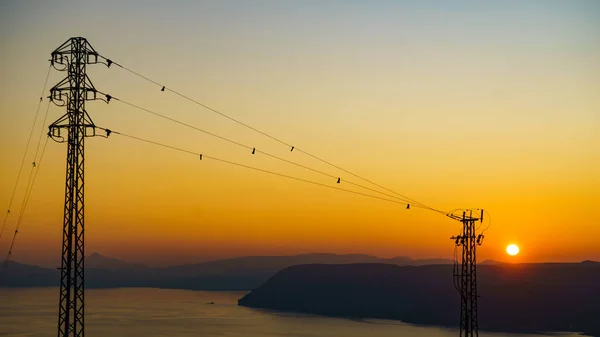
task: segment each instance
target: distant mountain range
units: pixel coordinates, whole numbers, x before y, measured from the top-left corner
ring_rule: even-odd
[[[413,266],[401,266],[385,264],[358,264],[330,265],[314,264],[293,266],[280,271],[260,287],[239,300],[240,305],[258,308],[345,317],[395,319],[410,323],[428,325],[457,326],[460,312],[460,298],[452,282],[453,268],[447,265]],[[479,326],[482,330],[513,332],[546,332],[575,331],[600,337],[600,262],[585,261],[580,263],[508,264],[482,264],[478,266]]]
[[[258,287],[277,272],[290,266],[308,264],[343,264],[366,263],[383,263],[396,265],[411,266],[439,264],[451,264],[452,260],[442,259],[435,259],[415,260],[408,257],[378,258],[374,256],[359,254],[351,254],[343,255],[319,253],[288,256],[254,256],[233,258],[200,263],[158,268],[132,263],[94,253],[86,257],[85,263],[86,273],[86,288],[143,287],[173,288],[199,290],[250,290]],[[58,269],[46,268],[11,261],[5,274],[4,286],[21,287],[44,286],[59,286],[59,273]]]
[[[136,264],[124,261],[116,258],[108,257],[102,255],[98,253],[92,253],[91,255],[87,256],[85,260],[85,264],[86,268],[95,269],[119,270],[142,269],[148,268],[146,265],[140,264]]]

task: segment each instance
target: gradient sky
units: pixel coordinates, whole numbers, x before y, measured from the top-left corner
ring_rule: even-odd
[[[99,53],[294,145],[438,209],[486,208],[493,219],[477,258],[510,261],[557,261],[600,260],[600,1],[134,1],[2,1],[0,7],[0,208],[7,207],[48,66],[49,54],[71,36],[85,36]],[[453,244],[448,238],[459,231],[461,224],[435,213],[326,189],[193,157],[116,136],[86,139],[86,251],[157,265],[185,263],[230,256],[319,252],[372,254],[380,256],[408,255],[414,258],[452,257]],[[346,174],[302,155],[158,88],[118,68],[93,65],[87,72],[98,90],[308,166],[357,181]],[[333,185],[334,181],[242,149],[117,103],[88,102],[87,110],[97,125],[234,161]],[[57,265],[60,254],[66,144],[50,143],[14,248],[14,260],[47,265]],[[5,252],[11,239],[30,168],[27,164],[0,247]],[[511,242],[521,246],[521,255],[509,259],[503,249]],[[62,108],[50,107],[49,122],[64,114]],[[52,70],[48,88],[66,75]],[[43,126],[37,123],[35,138]]]

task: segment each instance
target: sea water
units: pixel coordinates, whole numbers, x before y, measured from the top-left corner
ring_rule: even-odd
[[[222,292],[140,288],[120,288],[116,289],[88,289],[85,293],[85,332],[87,337],[111,337],[174,336],[178,337],[205,336],[231,337],[235,336],[256,337],[260,336],[275,337],[283,336],[302,337],[352,337],[357,336],[397,337],[401,336],[420,337],[454,337],[458,335],[458,330],[437,327],[409,325],[398,321],[367,319],[358,320],[279,312],[237,306],[237,300],[244,296],[246,292]],[[0,288],[0,336],[21,337],[57,336],[59,288]],[[539,335],[480,332],[480,336],[535,337]]]

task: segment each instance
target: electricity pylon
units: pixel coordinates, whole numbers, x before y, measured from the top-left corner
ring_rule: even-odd
[[[462,222],[462,231],[460,235],[451,237],[455,242],[456,246],[462,247],[461,264],[461,269],[455,268],[454,279],[454,284],[460,295],[461,299],[460,332],[460,336],[472,337],[473,336],[478,336],[477,293],[476,262],[476,246],[482,244],[483,238],[482,234],[477,235],[476,230],[475,223],[483,220],[484,211],[482,209],[480,217],[473,217],[473,210],[466,210],[462,212],[462,217],[452,214],[448,214],[449,217]]]
[[[96,90],[86,74],[86,65],[98,63],[98,55],[85,38],[75,37],[68,40],[51,53],[51,66],[60,71],[67,71],[67,76],[50,90],[50,100],[58,106],[66,106],[67,112],[61,117],[49,126],[49,135],[54,141],[67,143],[66,179],[62,248],[60,295],[60,302],[58,322],[58,337],[75,337],[84,336],[84,174],[84,139],[91,136],[95,136],[95,126],[85,109],[85,101],[96,99]],[[63,130],[68,134],[65,141]]]

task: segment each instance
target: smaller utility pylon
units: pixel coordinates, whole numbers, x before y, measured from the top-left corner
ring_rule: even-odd
[[[462,222],[462,231],[460,235],[451,237],[454,240],[457,247],[462,247],[461,264],[461,268],[458,268],[458,261],[455,259],[454,280],[454,284],[461,297],[460,332],[460,336],[470,337],[474,336],[478,336],[477,289],[476,266],[476,246],[481,245],[484,238],[482,234],[476,235],[476,222],[483,222],[483,216],[484,212],[482,208],[480,217],[473,217],[473,210],[464,210],[461,216],[453,214],[447,214],[451,218]]]

